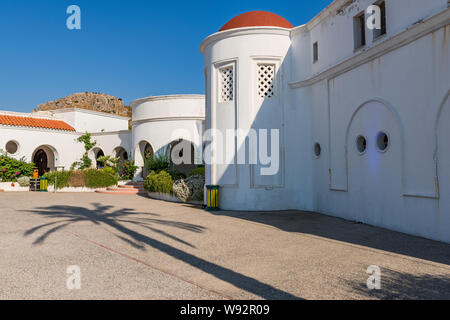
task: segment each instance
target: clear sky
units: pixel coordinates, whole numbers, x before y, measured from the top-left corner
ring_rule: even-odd
[[[204,93],[203,58],[199,50],[202,39],[217,31],[229,20],[240,13],[256,10],[270,11],[279,14],[296,26],[306,23],[329,4],[332,0],[270,0],[247,1],[243,0],[178,1],[168,0],[157,1],[145,0],[0,0],[0,110],[29,112],[39,104],[64,97],[72,93],[89,91],[110,94],[123,99],[126,105],[135,99],[153,95],[194,93]],[[69,16],[66,12],[67,7],[74,4],[81,8],[82,30],[70,30],[66,29],[66,21]]]

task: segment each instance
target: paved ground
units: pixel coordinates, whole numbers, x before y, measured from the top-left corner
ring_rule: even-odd
[[[245,213],[231,212],[209,213],[195,207],[158,201],[138,196],[89,194],[1,193],[0,201],[0,299],[263,299],[450,299],[450,245],[439,243],[312,213],[296,212]],[[369,265],[378,265],[382,272],[381,290],[369,291],[366,285],[367,277],[366,271]],[[81,271],[81,290],[67,290],[67,266],[78,265]]]

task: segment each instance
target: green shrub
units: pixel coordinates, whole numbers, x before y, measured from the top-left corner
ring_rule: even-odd
[[[56,171],[48,173],[47,173],[43,176],[48,179],[48,183],[50,187],[55,185],[55,179],[56,177],[57,184],[56,189],[61,189],[69,186],[68,182],[70,178],[71,174],[71,171]]]
[[[96,170],[98,169],[88,169],[84,170],[85,182],[86,187],[91,188],[103,188],[112,186],[117,185],[118,181],[118,177],[111,170],[105,169]]]
[[[115,158],[111,156],[102,156],[97,159],[97,162],[103,163],[105,167],[106,168],[104,169],[109,168],[113,170],[115,174],[118,174],[119,172],[119,162],[120,158],[118,157]]]
[[[171,176],[174,181],[182,179],[185,179],[187,177],[185,173],[175,170],[171,169],[167,171]]]
[[[194,169],[190,172],[189,176],[191,176],[200,175],[205,176],[205,167],[199,167]]]
[[[127,180],[132,180],[138,168],[134,163],[134,161],[129,161],[124,161],[121,166],[121,173],[120,175],[122,179]]]
[[[149,172],[154,171],[158,173],[164,170],[164,171],[168,171],[168,170],[170,166],[170,161],[169,157],[163,154],[158,154],[150,156],[147,160],[145,164],[146,168]]]
[[[79,170],[65,171],[51,172],[44,175],[49,181],[49,186],[54,186],[56,177],[57,183],[56,189],[61,189],[67,187],[86,187],[94,189],[97,188],[103,188],[112,186],[117,185],[118,181],[117,176],[111,168],[109,168],[99,170],[95,169]]]
[[[33,169],[36,166],[32,163],[27,163],[23,158],[19,160],[9,157],[5,152],[0,152],[0,181],[7,182],[15,182],[19,178],[23,176],[32,176]]]
[[[168,194],[172,192],[173,182],[173,180],[170,174],[165,171],[162,171],[158,173],[154,171],[152,171],[147,177],[144,184],[145,189],[149,191],[150,192],[155,192],[164,193]]]
[[[77,168],[83,170],[81,169],[86,169],[91,167],[92,165],[92,161],[89,157],[88,154],[91,149],[96,145],[96,141],[92,141],[91,138],[91,134],[86,132],[87,133],[83,135],[78,138],[77,141],[84,144],[85,152],[80,160],[81,161],[74,162],[71,167],[71,169],[73,169]]]

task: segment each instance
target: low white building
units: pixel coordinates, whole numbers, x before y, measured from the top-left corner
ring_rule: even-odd
[[[205,104],[203,95],[179,95],[175,96],[151,97],[138,100],[132,103],[133,109],[133,122],[128,118],[105,113],[81,109],[64,109],[42,112],[28,113],[0,112],[0,150],[6,151],[10,156],[30,162],[34,162],[42,174],[47,171],[52,171],[63,168],[68,170],[74,162],[79,161],[85,151],[83,144],[77,141],[79,137],[87,132],[91,133],[92,139],[96,141],[96,146],[89,152],[89,156],[93,161],[93,167],[97,164],[96,159],[103,155],[119,157],[123,160],[134,160],[140,169],[135,179],[142,179],[145,151],[168,153],[173,146],[180,140],[189,141],[197,152],[195,156],[199,164],[202,160],[197,150],[201,150],[204,121]]]
[[[220,205],[222,209],[241,210],[270,210],[293,209],[318,212],[443,241],[450,242],[450,145],[447,141],[450,134],[450,12],[448,0],[354,0],[335,0],[309,23],[294,28],[283,18],[267,12],[251,12],[235,17],[218,32],[206,38],[201,45],[207,77],[206,100],[206,129],[249,131],[254,128],[258,134],[264,129],[277,131],[279,146],[268,146],[274,160],[279,159],[276,173],[267,175],[260,169],[269,167],[267,162],[236,164],[240,151],[249,149],[244,136],[239,137],[228,162],[215,159],[207,168],[207,184],[220,185]],[[378,5],[380,28],[371,29],[372,5]],[[218,139],[211,142],[213,156],[224,153]]]

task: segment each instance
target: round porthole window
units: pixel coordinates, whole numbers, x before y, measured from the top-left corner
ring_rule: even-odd
[[[356,141],[356,145],[357,151],[361,154],[365,153],[367,148],[367,141],[365,137],[361,135],[357,137]]]
[[[314,148],[314,153],[316,158],[319,158],[321,154],[321,145],[319,143],[315,143]]]
[[[15,154],[18,152],[19,146],[17,142],[15,141],[8,141],[6,145],[6,149],[7,153],[14,155]]]
[[[381,132],[377,134],[376,143],[377,148],[380,152],[384,152],[388,149],[389,145],[389,139],[388,135],[384,132]]]

